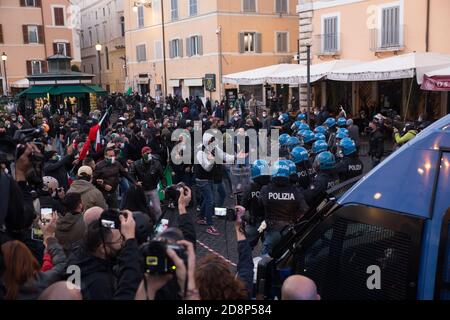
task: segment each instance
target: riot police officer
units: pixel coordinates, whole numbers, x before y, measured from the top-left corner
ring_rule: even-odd
[[[310,154],[311,159],[310,160],[312,164],[316,158],[316,156],[322,152],[327,151],[328,151],[328,145],[326,142],[322,140],[318,140],[317,142],[316,140],[312,146]]]
[[[337,163],[336,167],[336,171],[339,176],[340,182],[353,178],[362,174],[363,172],[363,164],[358,155],[356,145],[354,141],[349,138],[345,138],[340,141],[339,147],[341,150],[344,157],[341,161]]]
[[[302,147],[297,147],[292,150],[291,155],[292,160],[296,166],[298,179],[298,183],[299,187],[307,190],[311,182],[311,178],[313,177],[315,173],[310,162],[309,161],[309,157],[308,153],[306,149]]]
[[[286,159],[289,153],[288,147],[287,144],[290,137],[290,135],[284,133],[279,136],[279,148],[280,158],[282,158]]]
[[[333,187],[339,183],[339,178],[335,170],[336,166],[336,162],[335,157],[332,153],[328,151],[324,151],[317,155],[313,164],[313,167],[317,173],[316,177],[313,179],[309,189],[305,191],[305,198],[309,206],[313,207],[317,205],[325,198],[327,190]]]
[[[260,202],[265,210],[265,218],[266,226],[262,254],[267,254],[271,251],[281,238],[283,229],[289,225],[294,223],[306,213],[308,208],[303,195],[297,187],[290,185],[289,178],[289,163],[285,160],[281,160],[274,163],[272,173],[272,181],[261,189],[260,196]]]
[[[245,227],[246,236],[252,249],[256,246],[261,235],[258,231],[258,228],[264,219],[264,209],[259,202],[261,188],[270,182],[270,168],[268,164],[265,160],[257,160],[252,164],[251,171],[252,182],[244,191],[241,205],[249,211],[249,218]]]

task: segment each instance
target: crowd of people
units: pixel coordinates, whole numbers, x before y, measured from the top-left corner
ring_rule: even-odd
[[[286,112],[282,106],[258,110],[253,103],[239,103],[230,111],[226,103],[207,99],[205,103],[198,97],[184,99],[170,96],[163,100],[137,94],[126,96],[118,94],[108,96],[88,115],[77,109],[62,105],[56,107],[47,102],[40,108],[0,113],[0,238],[2,257],[0,263],[0,299],[121,299],[159,300],[164,299],[249,299],[253,298],[253,255],[268,255],[281,238],[286,227],[298,222],[324,199],[327,190],[364,172],[364,166],[359,157],[361,131],[344,111],[332,117],[325,108],[313,112],[309,120],[305,111]],[[221,232],[214,226],[214,209],[224,207],[227,194],[237,198],[235,230],[239,258],[236,277],[225,260],[215,256],[205,256],[196,261],[196,242],[198,229],[219,237]],[[271,164],[264,158],[249,164],[250,143],[247,136],[243,145],[234,137],[228,137],[234,146],[233,153],[227,153],[221,144],[209,149],[214,142],[214,135],[203,133],[201,148],[182,149],[173,155],[174,147],[185,139],[193,140],[196,130],[214,129],[224,134],[228,128],[245,137],[248,130],[278,129],[280,153],[277,161]],[[319,299],[317,290],[312,280],[299,276],[291,276],[286,281],[281,294],[287,298]],[[381,161],[384,151],[383,117],[375,117],[369,124],[369,154],[375,166]],[[166,209],[177,213],[176,222],[167,228],[160,228]],[[242,181],[233,176],[233,168],[249,171],[250,180]],[[409,128],[403,137],[395,130],[394,139],[404,144],[413,134]],[[70,267],[79,280],[73,288],[67,287]],[[194,161],[180,163],[174,160],[187,156]],[[182,131],[173,140],[173,133],[177,128]],[[237,184],[242,185],[238,193],[234,193]],[[226,163],[216,163],[218,158]]]

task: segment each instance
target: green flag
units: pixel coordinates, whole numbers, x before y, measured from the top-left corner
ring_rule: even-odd
[[[131,95],[133,92],[132,87],[129,87],[127,91],[125,93],[126,96]]]
[[[168,165],[165,169],[163,174],[166,180],[168,186],[172,185],[172,170],[170,166]],[[163,187],[161,181],[158,185],[158,192],[160,200],[163,201],[165,198],[163,191]]]

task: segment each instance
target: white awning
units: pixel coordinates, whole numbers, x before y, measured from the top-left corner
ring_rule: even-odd
[[[168,86],[171,87],[179,87],[180,85],[180,80],[168,80]]]
[[[227,84],[244,85],[257,85],[264,84],[268,78],[273,77],[282,72],[290,70],[293,68],[298,68],[302,66],[295,64],[277,64],[269,66],[250,70],[227,75],[223,76],[223,83]]]
[[[409,54],[400,55],[387,58],[359,64],[338,70],[333,71],[328,74],[327,78],[331,80],[342,81],[375,81],[411,78],[416,74],[417,83],[422,84],[424,74],[437,68],[450,66],[450,55],[435,53],[407,53]]]
[[[426,76],[430,77],[434,77],[435,76],[439,77],[443,76],[448,77],[450,76],[450,67],[447,68],[439,69],[431,71],[426,73]]]
[[[12,85],[9,86],[16,88],[28,88],[29,86],[29,80],[25,78],[16,81],[10,84]]]
[[[199,86],[203,86],[203,79],[201,78],[198,78],[194,79],[184,79],[184,85],[188,87]]]

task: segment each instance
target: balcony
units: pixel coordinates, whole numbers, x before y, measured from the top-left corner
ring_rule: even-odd
[[[113,46],[117,49],[124,49],[125,47],[125,38],[123,37],[118,37],[114,39],[113,40]]]
[[[404,43],[405,34],[404,33],[404,26],[403,25],[399,26],[395,26],[390,28],[372,29],[370,31],[370,50],[376,53],[383,52],[395,51],[399,51],[403,50],[405,46]]]
[[[322,34],[313,36],[313,41],[312,46],[313,50],[313,54],[320,56],[335,56],[340,54],[340,45],[341,33],[335,33],[333,34]]]

